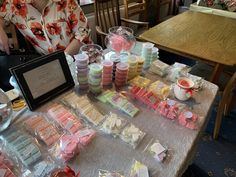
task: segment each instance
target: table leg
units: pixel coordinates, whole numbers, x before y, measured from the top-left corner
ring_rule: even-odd
[[[223,69],[223,65],[218,63],[217,63],[214,68],[213,72],[210,79],[210,82],[217,84],[219,80],[220,74]]]
[[[216,120],[215,125],[213,137],[215,139],[217,139],[219,132],[222,120],[223,114],[224,112],[226,107],[230,105],[227,105],[228,101],[229,96],[230,98],[231,93],[234,88],[236,84],[236,71],[233,76],[231,78],[227,84],[225,88],[221,99],[218,107]]]

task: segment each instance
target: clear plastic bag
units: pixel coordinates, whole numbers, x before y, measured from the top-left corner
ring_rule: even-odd
[[[120,135],[120,138],[125,142],[129,144],[135,149],[142,140],[146,134],[146,133],[142,131],[133,124],[131,123],[127,125],[123,130]]]
[[[191,69],[190,67],[186,65],[181,63],[175,62],[169,69],[167,77],[167,81],[168,80],[172,82],[176,82],[178,78],[182,76],[187,74]]]
[[[49,117],[54,119],[63,129],[67,130],[70,134],[74,134],[83,127],[83,125],[80,119],[79,119],[62,105],[60,104],[55,103],[48,109],[48,113]]]
[[[171,91],[171,87],[170,86],[166,84],[161,81],[157,80],[157,81],[151,84],[148,89],[149,91],[153,91],[151,92],[159,98],[159,99],[164,100],[169,96]]]
[[[32,171],[33,177],[48,177],[54,170],[59,168],[60,167],[53,162],[54,161],[50,161],[46,160],[48,161],[42,161],[38,163],[34,166]]]
[[[110,171],[100,169],[99,172],[99,173],[98,177],[124,177],[124,176],[117,172],[108,172]]]
[[[73,158],[75,155],[79,153],[79,142],[78,138],[74,135],[63,135],[60,139],[60,141],[54,146],[49,150],[53,156],[55,158],[61,162],[66,162]]]
[[[155,160],[159,162],[163,162],[167,155],[167,153],[168,149],[165,147],[157,140],[152,139],[148,144],[144,150],[146,152],[147,152],[153,156]]]
[[[107,134],[111,134],[113,137],[117,137],[120,133],[124,127],[126,125],[127,121],[117,115],[118,114],[112,113],[110,111],[110,114],[106,116],[106,118],[104,122],[102,123],[101,128],[102,131]]]
[[[72,92],[72,93],[66,96],[63,100],[66,104],[70,106],[79,114],[80,114],[84,117],[90,122],[97,126],[104,120],[104,117],[95,107],[89,100],[87,96],[79,96]]]
[[[195,113],[187,109],[186,109],[182,111],[178,117],[178,120],[179,124],[180,124],[190,129],[193,129],[194,130],[198,128],[198,115]]]
[[[140,162],[136,160],[133,160],[133,161],[130,171],[130,176],[128,177],[149,177],[148,169],[147,166],[146,166]]]
[[[152,62],[150,67],[149,70],[150,72],[158,75],[162,77],[167,74],[168,70],[170,66],[167,64],[159,60],[155,60],[157,61]]]
[[[156,110],[159,114],[165,117],[173,120],[178,118],[178,116],[182,109],[183,110],[186,106],[186,105],[177,101],[169,99],[167,100],[163,101],[162,100],[159,104]]]
[[[147,87],[151,82],[151,80],[141,76],[136,76],[135,78],[129,81],[129,84],[133,86],[143,87]]]
[[[34,139],[24,132],[16,129],[17,128],[12,128],[5,132],[3,136],[4,143],[8,152],[14,154],[25,167],[30,167],[41,159],[42,159],[42,154],[37,144],[34,140]]]
[[[51,123],[53,122],[49,122],[46,117],[41,114],[37,114],[27,117],[27,118],[23,123],[24,126],[26,130],[28,130],[31,134],[44,143],[49,147],[53,145],[58,141],[61,136],[61,133],[59,133],[59,130],[57,130],[56,126]]]

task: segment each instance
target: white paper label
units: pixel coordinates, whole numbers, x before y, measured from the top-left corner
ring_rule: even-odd
[[[73,121],[72,120],[68,120],[65,127],[68,131],[69,130],[71,129],[73,125]]]
[[[25,150],[21,153],[26,157],[27,157],[32,153],[35,148],[36,147],[32,144],[30,144],[30,145],[25,148]]]
[[[6,173],[7,170],[5,169],[0,169],[0,177],[4,177]]]
[[[80,138],[86,136],[90,135],[92,132],[92,130],[91,129],[87,129],[85,130],[79,131],[79,136]]]
[[[154,143],[151,147],[151,151],[152,151],[156,154],[158,155],[165,151],[166,149],[159,143]]]

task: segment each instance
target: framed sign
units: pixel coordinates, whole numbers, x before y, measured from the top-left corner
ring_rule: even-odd
[[[68,65],[66,59],[65,55],[63,51],[59,51],[54,53],[47,55],[42,56],[21,65],[15,66],[17,67],[10,68],[11,73],[15,78],[28,105],[31,111],[36,108],[40,105],[62,93],[69,89],[70,89],[74,86],[74,82]]]

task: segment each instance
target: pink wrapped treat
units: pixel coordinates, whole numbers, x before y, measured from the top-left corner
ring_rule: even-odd
[[[179,123],[184,126],[190,129],[197,129],[197,122],[198,118],[197,114],[194,113],[188,110],[184,110],[183,113],[182,111],[178,118]]]
[[[83,126],[79,119],[77,119],[74,115],[61,105],[55,104],[48,110],[48,113],[50,116],[51,117],[60,124],[60,126],[67,130],[68,131],[72,134],[74,134],[83,127]]]
[[[110,38],[111,42],[110,40],[111,44],[111,48],[116,52],[121,52],[123,48],[123,44],[126,42],[124,38],[122,36],[118,35],[115,35],[115,34]]]
[[[56,147],[55,152],[55,156],[60,159],[61,159],[65,162],[69,161],[72,158],[77,154],[79,153],[78,142],[79,144],[77,137],[73,135],[65,135],[60,138],[60,142],[59,146]]]
[[[3,174],[2,175],[1,173],[2,177],[16,177],[16,176],[12,171],[14,166],[12,162],[8,159],[0,152],[0,169],[1,169]]]
[[[160,102],[158,107],[157,110],[161,115],[167,118],[172,119],[172,120],[177,118],[178,114],[180,111],[184,106],[185,105],[181,104],[174,100],[165,100]]]
[[[24,121],[24,124],[27,130],[31,132],[31,134],[34,134],[48,146],[50,146],[57,142],[60,137],[60,135],[55,127],[44,118],[43,116],[37,115],[38,116],[31,117]]]
[[[83,145],[84,146],[88,145],[92,140],[95,136],[96,134],[96,132],[92,129],[91,129],[85,128],[87,129],[80,130],[74,135],[79,139],[79,143]]]

